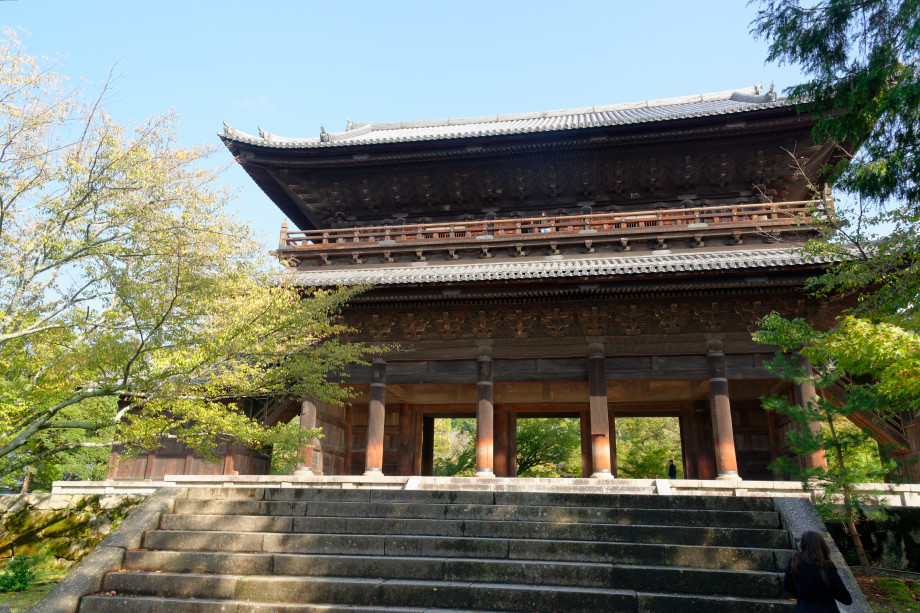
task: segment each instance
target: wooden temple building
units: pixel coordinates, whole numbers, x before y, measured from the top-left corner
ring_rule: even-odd
[[[290,262],[289,280],[305,288],[367,283],[371,288],[352,301],[342,316],[363,341],[398,344],[399,348],[345,374],[357,394],[348,407],[319,406],[307,399],[282,399],[262,406],[258,416],[270,425],[299,417],[302,427],[322,426],[325,437],[306,450],[299,470],[322,474],[428,475],[432,472],[434,420],[439,417],[477,417],[477,475],[516,476],[516,419],[532,417],[569,417],[581,420],[583,476],[617,476],[614,427],[619,416],[672,416],[680,419],[684,474],[689,478],[775,479],[768,464],[787,452],[784,435],[793,426],[785,417],[762,410],[759,397],[776,392],[807,399],[814,389],[782,382],[762,368],[774,349],[751,341],[758,319],[774,310],[827,328],[844,306],[815,299],[803,291],[805,280],[821,271],[822,262],[806,261],[792,250],[815,233],[814,224],[833,203],[814,196],[834,147],[812,141],[813,118],[759,87],[662,100],[548,112],[401,123],[349,123],[345,131],[302,140],[262,133],[253,137],[226,126],[221,138],[240,165],[294,224],[282,226],[278,255]],[[875,423],[867,417],[864,424],[906,453],[917,449],[909,424]],[[202,470],[172,463],[161,453],[139,458],[147,476]],[[239,467],[228,447],[228,460],[213,472],[266,471],[248,459]]]

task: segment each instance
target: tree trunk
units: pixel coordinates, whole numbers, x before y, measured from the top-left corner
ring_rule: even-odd
[[[853,520],[850,510],[847,513],[847,526],[861,566],[864,575],[869,576],[872,574],[870,566],[854,521]]]
[[[29,493],[31,486],[32,476],[33,472],[29,466],[26,470],[24,480],[19,493],[21,494],[25,494]]]

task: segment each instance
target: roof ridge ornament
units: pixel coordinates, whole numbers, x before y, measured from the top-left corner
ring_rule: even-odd
[[[321,125],[320,138],[320,142],[331,142],[331,137],[329,133],[327,133],[323,125]]]
[[[775,90],[775,85],[771,82],[769,91],[766,95],[766,99],[771,102],[776,100],[777,99],[777,95],[774,90]]]

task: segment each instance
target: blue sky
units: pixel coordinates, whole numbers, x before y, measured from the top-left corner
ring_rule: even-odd
[[[114,64],[117,77],[105,108],[117,119],[126,123],[174,109],[180,114],[180,139],[185,143],[217,143],[223,120],[239,130],[256,134],[258,126],[282,137],[316,137],[322,124],[329,132],[343,131],[347,120],[364,122],[432,119],[562,109],[695,94],[775,82],[779,91],[803,79],[795,67],[765,65],[766,42],[753,40],[748,28],[756,10],[742,0],[674,1],[570,1],[359,2],[163,0],[155,3],[92,1],[11,0],[0,2],[0,18],[5,26],[24,29],[21,36],[30,54],[58,58],[57,70],[94,93]],[[233,208],[266,236],[266,244],[273,247],[283,217],[239,168],[232,164],[222,179],[241,193]],[[214,160],[229,165],[230,155],[222,149]]]

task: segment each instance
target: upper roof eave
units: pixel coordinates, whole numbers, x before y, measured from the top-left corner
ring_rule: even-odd
[[[224,132],[218,135],[229,148],[240,144],[270,149],[311,149],[460,139],[535,133],[547,133],[598,127],[607,127],[645,123],[657,123],[674,120],[713,117],[792,106],[788,99],[778,99],[772,89],[765,94],[759,85],[749,88],[659,100],[554,111],[441,120],[361,124],[350,122],[345,132],[329,133],[322,130],[319,138],[295,139],[276,136],[260,130],[258,136],[247,134],[224,123]]]

